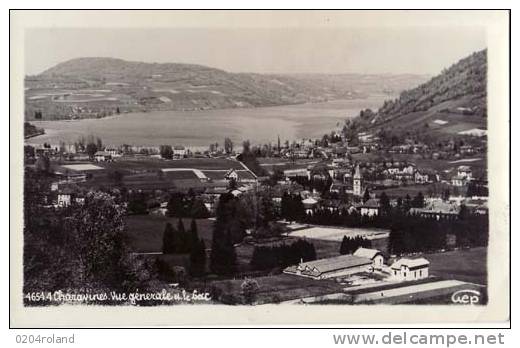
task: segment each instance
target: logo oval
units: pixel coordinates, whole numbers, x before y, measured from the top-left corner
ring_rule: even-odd
[[[453,303],[466,304],[470,304],[470,305],[479,303],[481,295],[479,291],[470,289],[463,289],[465,290],[460,290],[453,293],[451,299]]]

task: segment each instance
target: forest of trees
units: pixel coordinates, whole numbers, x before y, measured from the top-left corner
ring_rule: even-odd
[[[197,197],[193,190],[189,190],[187,194],[180,192],[175,192],[171,194],[168,202],[167,209],[167,215],[171,217],[189,217],[198,219],[199,218],[207,218],[211,215],[201,199]]]
[[[186,230],[182,219],[179,219],[175,229],[171,223],[166,223],[163,235],[163,254],[190,254],[190,274],[194,276],[202,276],[205,272],[206,258],[205,245],[204,241],[198,236],[198,230],[196,220],[192,219],[189,231]]]
[[[257,159],[257,155],[252,151],[251,146],[249,140],[243,141],[243,146],[242,153],[237,156],[237,159],[242,162],[254,173],[258,176],[266,176],[267,174],[266,170],[261,167]]]
[[[284,244],[275,246],[255,246],[250,263],[253,268],[257,270],[263,270],[277,268],[284,268],[290,265],[294,265],[302,262],[311,261],[316,259],[316,252],[313,244],[300,238],[299,240],[289,245]]]
[[[489,235],[489,219],[487,215],[473,215],[468,213],[467,208],[462,206],[458,218],[454,219],[442,218],[438,220],[435,218],[425,218],[412,215],[405,219],[393,218],[390,229],[389,248],[390,252],[397,254],[412,252],[430,251],[434,251],[451,247],[470,247],[487,246]],[[455,245],[449,245],[448,243],[448,235],[455,236]]]
[[[162,158],[167,159],[173,159],[173,149],[171,145],[160,145],[159,152]]]
[[[341,255],[350,254],[354,253],[359,247],[370,248],[372,243],[368,240],[360,236],[352,237],[350,237],[344,236],[341,244],[339,252]]]
[[[326,179],[314,178],[309,179],[306,177],[296,177],[291,179],[292,181],[297,183],[303,186],[303,188],[311,191],[315,190],[321,194],[324,195],[328,194],[331,186],[333,182],[332,178],[327,173],[323,173]]]
[[[427,82],[413,89],[402,92],[398,99],[390,101],[386,101],[383,106],[378,111],[379,116],[383,119],[389,116],[406,114],[412,112],[425,110],[444,101],[454,99],[463,96],[474,96],[471,107],[475,108],[475,114],[479,116],[487,116],[486,103],[487,67],[487,50],[482,50],[462,59],[448,68],[443,70],[441,74],[437,75]]]
[[[92,192],[88,193],[82,206],[76,205],[60,209],[45,208],[52,178],[44,173],[30,170],[26,170],[24,178],[25,182],[24,217],[24,293],[43,291],[51,291],[65,290],[70,293],[101,292],[114,291],[125,292],[154,290],[164,285],[157,281],[156,270],[153,264],[130,253],[124,236],[123,209],[112,196],[101,192]],[[111,304],[108,300],[102,304]]]
[[[239,200],[229,192],[220,196],[216,212],[216,220],[214,224],[211,250],[210,261],[210,268],[213,273],[224,275],[231,275],[236,272],[237,258],[234,245],[242,241],[246,234],[246,224]]]
[[[282,218],[284,218],[288,221],[301,221],[305,216],[305,211],[304,206],[302,202],[302,197],[298,194],[291,194],[285,191],[281,200],[281,208],[280,212]]]
[[[487,245],[489,224],[487,215],[479,215],[471,214],[466,207],[462,206],[459,214],[451,217],[444,217],[438,220],[432,217],[423,217],[409,213],[410,208],[420,208],[425,206],[424,195],[420,192],[412,198],[408,195],[403,198],[398,198],[396,207],[392,207],[384,191],[379,197],[380,207],[380,215],[364,216],[355,211],[350,212],[345,208],[332,211],[328,208],[319,208],[310,213],[306,214],[299,195],[284,194],[282,198],[281,217],[291,221],[296,221],[316,225],[367,228],[379,228],[391,230],[391,244],[390,249],[397,253],[406,252],[431,251],[456,246],[482,246]],[[447,235],[452,235],[456,237],[456,245],[447,245]],[[353,251],[363,244],[357,244],[348,248],[348,252]]]

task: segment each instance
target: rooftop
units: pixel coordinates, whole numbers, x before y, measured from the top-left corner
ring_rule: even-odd
[[[372,265],[372,260],[364,257],[360,257],[352,255],[340,255],[340,256],[312,261],[301,263],[297,266],[293,266],[286,268],[286,271],[291,272],[295,272],[299,270],[305,275],[318,276],[324,273],[330,272],[343,269],[356,267],[364,265]]]
[[[374,198],[372,198],[368,200],[363,204],[359,206],[361,207],[368,208],[380,208],[380,204],[379,199]]]
[[[382,253],[379,250],[375,249],[371,249],[360,247],[355,251],[353,255],[356,256],[371,259],[372,259],[377,255]]]
[[[111,156],[111,154],[109,152],[105,151],[98,151],[93,155],[98,156]]]
[[[410,259],[406,258],[402,258],[392,264],[391,267],[393,269],[399,269],[402,267],[400,266],[405,266],[411,269],[414,268],[420,268],[427,267],[430,263],[429,261],[424,258]]]

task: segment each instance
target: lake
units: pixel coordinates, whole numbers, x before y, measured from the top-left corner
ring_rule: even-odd
[[[386,99],[391,99],[389,95],[375,95],[364,99],[341,100],[319,103],[240,109],[227,109],[196,111],[157,111],[142,113],[131,113],[100,119],[88,119],[69,121],[31,121],[32,124],[45,129],[46,134],[25,140],[29,144],[41,144],[45,142],[55,145],[62,141],[72,143],[82,136],[93,135],[102,139],[105,144],[114,145],[128,144],[140,146],[157,146],[163,144],[180,144],[191,147],[206,147],[211,143],[223,144],[224,138],[229,137],[238,145],[247,138],[254,144],[276,142],[279,135],[282,142],[305,138],[319,138],[333,130],[346,119],[358,115],[360,110],[366,108],[378,109]]]

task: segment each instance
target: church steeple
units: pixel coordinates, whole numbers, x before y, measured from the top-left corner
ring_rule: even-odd
[[[352,178],[357,179],[361,179],[361,176],[359,164],[358,163],[355,169],[354,177]]]
[[[359,163],[356,167],[355,172],[353,178],[353,194],[356,196],[361,196],[362,194],[362,178],[359,166]]]

